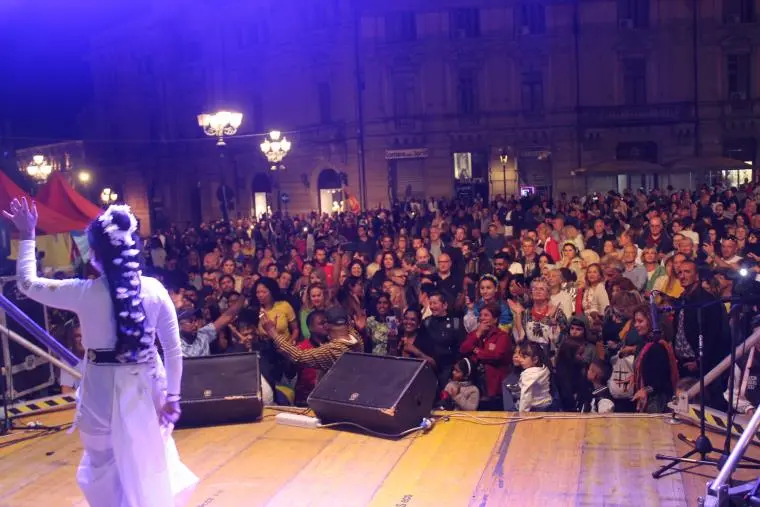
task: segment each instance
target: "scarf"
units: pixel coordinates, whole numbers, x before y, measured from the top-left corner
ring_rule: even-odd
[[[659,342],[665,349],[667,353],[669,362],[671,382],[674,392],[677,390],[679,380],[678,365],[671,344],[664,340],[660,339]],[[642,369],[643,359],[655,342],[648,342],[643,348],[636,361],[634,370],[635,374],[635,381],[636,391],[644,387]]]

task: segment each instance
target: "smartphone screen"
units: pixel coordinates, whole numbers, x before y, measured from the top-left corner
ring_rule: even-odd
[[[474,283],[467,285],[467,295],[471,302],[475,304],[476,297],[476,293],[475,289],[476,287]]]
[[[390,335],[394,336],[398,334],[398,322],[395,316],[390,316],[386,317],[386,324],[388,328],[389,334]]]

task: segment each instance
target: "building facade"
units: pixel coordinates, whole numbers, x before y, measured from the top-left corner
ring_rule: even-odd
[[[424,0],[284,2],[274,4],[226,3],[225,9],[180,2],[162,4],[138,23],[96,38],[91,57],[95,95],[88,117],[94,136],[119,142],[100,143],[98,163],[123,176],[127,200],[148,196],[139,206],[155,220],[195,222],[220,216],[219,187],[232,194],[233,215],[247,216],[268,209],[296,212],[333,209],[344,197],[339,190],[342,172],[366,208],[396,199],[476,194],[491,198],[527,190],[549,194],[574,194],[630,187],[694,187],[717,176],[737,185],[752,176],[760,133],[760,0]],[[197,127],[196,114],[230,108],[244,113],[243,125],[222,150]],[[273,171],[258,147],[269,129],[282,130],[294,144],[281,169]]]

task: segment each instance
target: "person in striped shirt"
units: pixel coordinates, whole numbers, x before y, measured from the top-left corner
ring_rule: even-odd
[[[311,334],[310,339],[315,339],[315,347],[306,349],[293,345],[289,336],[278,332],[275,321],[271,320],[265,315],[261,315],[261,324],[266,332],[266,337],[272,340],[279,352],[299,367],[319,369],[317,381],[346,351],[361,352],[363,348],[362,338],[348,324],[348,317],[343,307],[334,307],[325,311],[317,310],[310,314],[308,323]]]

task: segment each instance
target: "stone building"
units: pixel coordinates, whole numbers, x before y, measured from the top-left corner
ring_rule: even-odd
[[[162,3],[137,23],[96,37],[91,56],[95,96],[88,113],[94,136],[119,141],[100,144],[98,163],[124,175],[127,199],[149,196],[143,207],[160,207],[164,220],[197,221],[220,216],[218,188],[233,192],[234,214],[248,215],[268,208],[300,212],[315,209],[329,210],[341,200],[339,172],[346,174],[350,188],[368,208],[395,198],[479,194],[483,197],[519,193],[521,188],[548,194],[577,193],[632,187],[693,187],[720,176],[735,184],[752,177],[760,134],[760,0],[411,0],[250,3],[203,4],[179,1]],[[196,114],[229,108],[244,113],[243,125],[222,151],[197,127]],[[273,172],[258,147],[269,129],[282,130],[294,144],[281,169]]]

